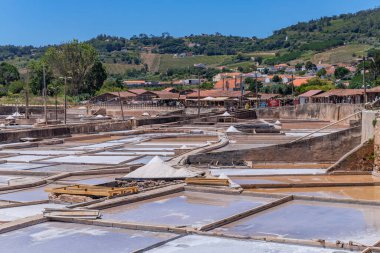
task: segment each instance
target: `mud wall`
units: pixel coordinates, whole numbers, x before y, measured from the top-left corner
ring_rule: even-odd
[[[309,139],[302,140],[298,142],[282,144],[259,148],[238,150],[218,152],[216,151],[208,153],[193,155],[188,157],[187,163],[192,164],[207,164],[230,165],[240,165],[244,164],[244,161],[263,162],[324,162],[328,163],[335,162],[348,152],[360,144],[361,140],[361,127],[356,127],[330,134]]]
[[[337,121],[354,113],[364,108],[360,105],[350,104],[316,104],[304,104],[300,105],[292,106],[265,108],[257,109],[257,114],[258,118],[295,119],[314,119],[330,121]],[[359,119],[361,116],[355,116],[350,119]]]

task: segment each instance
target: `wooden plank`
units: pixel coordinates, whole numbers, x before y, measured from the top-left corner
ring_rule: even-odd
[[[202,185],[207,185],[224,186],[229,186],[229,181],[228,179],[206,178],[186,178],[185,182],[187,183],[185,184]]]

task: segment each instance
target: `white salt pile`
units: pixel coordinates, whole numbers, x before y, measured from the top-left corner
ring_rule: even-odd
[[[229,183],[229,187],[234,188],[238,188],[242,187],[238,184],[232,181],[228,176],[223,173],[221,175],[220,173],[219,179],[228,179]]]
[[[104,116],[100,114],[95,117],[97,118],[103,118]]]
[[[233,126],[231,126],[225,131],[228,133],[241,133],[241,131],[240,131]]]
[[[223,113],[222,116],[226,117],[231,116],[231,113],[230,115],[227,111]]]
[[[124,178],[148,179],[163,178],[184,178],[193,177],[197,176],[197,173],[188,170],[184,168],[178,169],[172,167],[166,164],[156,155],[150,162],[145,165],[126,175]]]
[[[282,124],[278,119],[275,123],[275,125],[282,125]]]
[[[149,116],[151,115],[147,112],[145,112],[141,115],[144,116]]]
[[[14,117],[19,117],[23,115],[18,112],[16,112],[11,115]]]
[[[12,120],[16,119],[12,116],[10,115],[5,118],[7,120]]]
[[[189,147],[185,145],[184,145],[179,148],[181,149],[189,149]]]

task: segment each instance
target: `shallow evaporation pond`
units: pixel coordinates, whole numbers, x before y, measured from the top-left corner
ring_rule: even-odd
[[[293,175],[312,174],[310,175],[317,174],[324,174],[326,171],[326,169],[305,169],[299,168],[301,169],[210,169],[211,174],[215,176],[220,176],[218,175],[224,174],[230,176],[237,176],[244,175],[248,176],[263,175]]]
[[[0,163],[0,170],[12,170],[16,171],[21,170],[27,170],[39,168],[47,166],[48,165],[40,164],[33,164],[27,163],[29,164],[23,163]]]
[[[265,193],[294,195],[307,196],[318,197],[337,198],[348,199],[363,200],[378,201],[380,198],[380,186],[366,186],[354,187],[322,187],[292,188],[281,188],[259,189],[251,189],[248,191],[252,192]]]
[[[124,174],[100,175],[96,175],[90,176],[92,175],[86,176],[80,176],[64,178],[64,179],[58,181],[58,183],[75,184],[84,184],[95,185],[102,184],[110,182],[115,181],[115,178],[120,178],[124,176],[125,176],[125,172]]]
[[[239,184],[267,184],[265,183],[274,184],[292,184],[319,183],[317,184],[324,183],[367,183],[380,182],[380,178],[370,175],[297,175],[291,175],[287,176],[273,176],[267,177],[263,176],[257,177],[252,176],[238,177],[230,177],[233,181]]]
[[[77,164],[105,164],[116,165],[136,158],[136,156],[89,156],[83,155],[85,156],[69,156],[61,157],[50,159],[43,161],[46,163],[58,163]]]
[[[222,195],[214,194],[191,192],[183,192],[149,200],[143,201],[137,203],[120,206],[104,210],[102,210],[103,219],[143,223],[160,225],[189,226],[199,227],[213,222],[267,203],[274,199],[268,199],[251,197]]]
[[[88,150],[97,149],[106,148],[119,146],[123,144],[124,143],[116,143],[110,142],[106,142],[104,143],[100,143],[89,145],[84,146],[80,146],[69,148],[67,149],[72,150],[85,150],[90,149]]]
[[[36,169],[30,169],[31,171],[46,172],[67,172],[82,171],[96,169],[106,167],[103,165],[80,165],[66,164],[52,165],[48,164],[44,164],[44,167],[34,168]]]
[[[45,188],[49,188],[60,187],[63,185],[50,184],[52,185],[49,185],[33,188],[28,189],[11,191],[9,192],[0,194],[0,200],[4,200],[22,202],[26,202],[44,200],[48,200],[48,194],[49,193],[45,192]]]
[[[130,152],[129,152],[111,151],[104,151],[96,154],[103,155],[121,155],[138,156],[144,155],[163,156],[172,156],[176,153],[172,152],[158,151],[146,151],[140,152],[142,151]]]
[[[40,224],[24,228],[14,231],[6,233],[0,235],[0,252],[15,253],[36,253],[45,252],[64,253],[71,252],[92,253],[133,252],[173,238],[178,235],[173,234],[142,231],[96,226],[70,223],[52,222],[47,222]]]
[[[154,156],[144,156],[144,157],[137,159],[127,163],[127,165],[144,164],[150,163],[148,162],[154,158]],[[172,158],[172,157],[159,156],[159,157],[161,160],[166,161]]]
[[[48,203],[47,204],[43,204],[31,205],[15,207],[7,208],[1,208],[0,211],[0,222],[7,222],[40,214],[44,211],[45,208],[60,208],[64,207],[64,205]]]
[[[161,147],[170,146],[175,146],[180,147],[184,145],[191,147],[202,147],[207,145],[206,143],[202,143],[184,142],[179,143],[177,142],[144,142],[136,144],[137,145],[146,146],[144,145],[155,146],[163,146]]]
[[[380,216],[379,218],[380,207],[376,206],[361,205],[304,201],[293,201],[229,224],[214,230],[216,232],[222,232],[228,234],[250,236],[269,236],[311,240],[322,239],[331,242],[339,240],[346,243],[350,241],[358,242],[365,245],[372,245],[378,241],[380,237]]]
[[[20,155],[11,157],[3,158],[2,159],[2,160],[6,160],[8,162],[23,162],[28,163],[33,161],[37,161],[38,160],[51,158],[51,156],[46,156],[40,155],[42,156],[34,155]]]
[[[150,147],[144,148],[146,147],[140,148],[142,147],[133,147],[129,148],[118,148],[113,150],[115,151],[122,152],[126,151],[130,152],[131,151],[139,151],[143,152],[148,151],[173,151],[177,148],[172,147],[174,148],[163,147],[165,148]]]
[[[0,175],[0,184],[1,186],[5,186],[19,184],[23,182],[30,182],[35,181],[41,179],[41,177],[33,176],[14,175]]]
[[[200,253],[211,253],[234,252],[270,253],[346,253],[353,252],[340,249],[329,249],[317,247],[312,247],[295,245],[283,244],[262,241],[230,239],[218,237],[214,237],[194,235],[191,235],[170,241],[161,246],[148,251],[146,252],[153,253],[191,253],[195,252]]]
[[[25,149],[23,150],[7,150],[3,152],[6,153],[14,154],[27,155],[45,155],[49,156],[54,155],[71,155],[80,154],[81,152],[69,150],[41,150],[29,149]]]

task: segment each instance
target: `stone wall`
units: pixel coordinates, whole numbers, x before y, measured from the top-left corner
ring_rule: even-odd
[[[3,132],[0,133],[0,142],[4,143],[15,142],[19,141],[21,137],[22,138],[30,137],[35,138],[45,138],[64,137],[69,136],[72,134],[82,134],[100,132],[116,131],[127,130],[132,129],[130,121],[118,122],[96,122],[77,124],[70,125],[64,126],[65,125],[59,126],[41,127],[29,129],[9,131]]]
[[[355,127],[326,135],[303,140],[293,143],[289,143],[259,148],[217,152],[218,151],[190,156],[189,155],[187,163],[194,164],[243,165],[244,161],[263,162],[324,162],[328,163],[335,162],[348,152],[360,144],[361,138],[361,127]]]
[[[314,119],[330,121],[337,121],[346,117],[364,108],[360,105],[352,104],[316,104],[305,104],[293,106],[277,107],[265,108],[257,109],[257,114],[258,118],[293,119]],[[361,117],[358,115],[350,119],[358,119]]]

